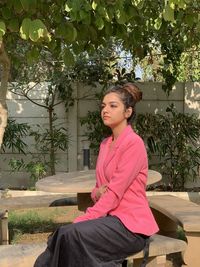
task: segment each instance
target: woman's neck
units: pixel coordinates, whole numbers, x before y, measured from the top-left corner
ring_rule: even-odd
[[[120,128],[119,126],[112,129],[112,141],[115,141],[121,133],[127,126],[129,124],[123,124],[125,125],[120,125]]]

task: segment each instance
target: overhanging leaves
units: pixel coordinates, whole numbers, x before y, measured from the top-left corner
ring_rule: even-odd
[[[6,26],[0,31],[0,36],[5,36],[7,43],[15,43],[18,37],[17,32],[23,40],[30,41],[40,45],[44,46],[46,41],[53,41],[48,46],[49,52],[54,53],[58,58],[63,55],[62,47],[69,46],[73,55],[84,51],[88,52],[93,51],[102,45],[105,45],[107,41],[111,36],[121,40],[122,44],[122,49],[126,49],[132,51],[133,57],[138,57],[141,59],[150,54],[158,43],[158,51],[167,59],[164,63],[163,76],[168,80],[166,92],[170,91],[171,85],[177,78],[177,67],[182,53],[190,49],[195,49],[199,46],[200,25],[199,18],[200,2],[196,0],[170,0],[164,1],[146,0],[95,0],[91,1],[81,0],[59,0],[55,1],[51,0],[46,1],[38,0],[12,0],[8,1],[1,1],[0,6],[0,17],[2,17]],[[69,60],[65,58],[65,63]]]
[[[40,19],[33,20],[33,21],[29,18],[25,18],[22,23],[21,27],[20,28],[20,32],[22,39],[27,40],[30,38],[33,42],[36,42],[40,40],[41,39],[45,38],[50,40],[50,36],[45,25],[44,24]]]
[[[74,42],[76,40],[77,36],[77,31],[75,27],[74,27],[72,23],[68,22],[60,24],[57,28],[56,31],[57,38],[58,37],[63,39],[67,42]]]
[[[75,62],[74,56],[70,50],[71,49],[67,49],[67,47],[64,51],[64,57],[63,55],[64,62],[66,66],[72,66],[76,63]]]
[[[26,11],[30,11],[36,8],[37,0],[19,0],[17,1],[21,2],[22,8]]]
[[[20,34],[22,39],[27,40],[28,40],[29,36],[29,31],[31,23],[31,19],[27,18],[25,18],[22,23],[21,27],[20,28]]]
[[[0,40],[2,40],[2,38],[6,31],[6,27],[4,22],[2,21],[0,21]]]
[[[29,37],[33,42],[37,42],[40,38],[43,38],[46,34],[47,32],[46,27],[41,20],[37,19],[33,21],[32,21],[30,25],[29,32]]]

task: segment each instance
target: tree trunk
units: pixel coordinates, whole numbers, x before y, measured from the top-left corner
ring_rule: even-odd
[[[49,129],[51,141],[50,144],[50,165],[51,175],[55,175],[55,152],[54,141],[55,143],[54,139],[53,126],[53,108],[51,107],[50,106],[48,110],[49,112]]]
[[[3,142],[3,138],[6,126],[7,126],[7,121],[8,115],[6,102],[6,98],[8,87],[8,82],[10,71],[10,61],[8,56],[4,48],[3,42],[1,40],[0,42],[0,63],[2,67],[1,70],[1,77],[0,96],[0,149],[1,147]]]

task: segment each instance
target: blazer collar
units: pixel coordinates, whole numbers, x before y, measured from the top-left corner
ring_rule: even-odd
[[[120,134],[116,140],[116,141],[113,148],[115,148],[119,147],[119,146],[127,135],[131,133],[133,130],[131,126],[129,125],[126,126],[126,127]]]
[[[110,136],[107,143],[107,146],[106,153],[108,153],[106,158],[106,162],[103,164],[105,164],[104,166],[106,167],[115,155],[116,151],[126,137],[128,135],[134,130],[132,128],[129,124],[122,132],[118,137],[116,140],[116,141],[111,151],[109,151],[109,147],[112,140],[112,139]]]

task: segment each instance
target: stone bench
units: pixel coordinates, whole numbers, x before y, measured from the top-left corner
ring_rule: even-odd
[[[181,226],[184,232],[185,236],[187,240],[187,248],[183,256],[184,261],[188,267],[200,267],[200,250],[199,246],[200,242],[200,206],[194,203],[174,196],[168,195],[163,195],[161,196],[152,196],[148,197],[150,205],[155,217],[160,229],[159,233],[166,236],[177,237],[177,230],[178,226]]]
[[[50,195],[44,195],[26,196],[18,197],[0,198],[0,205],[1,209],[12,210],[28,208],[46,207],[53,206],[62,206],[77,205],[77,201],[76,194],[52,194]]]
[[[8,211],[6,210],[4,211],[0,211],[0,245],[7,245],[9,242],[8,224]]]
[[[0,246],[0,266],[7,267],[32,267],[35,260],[40,253],[44,251],[46,247],[45,242],[40,244],[36,244],[14,245],[9,245],[5,246],[5,245]],[[166,255],[173,253],[180,252],[184,252],[187,246],[186,242],[176,239],[159,235],[155,235],[151,237],[150,247],[149,250],[148,267],[164,267],[166,262]],[[143,258],[143,252],[140,252],[127,258],[128,266],[133,266],[133,260],[134,262],[134,267],[139,267],[141,262]]]

